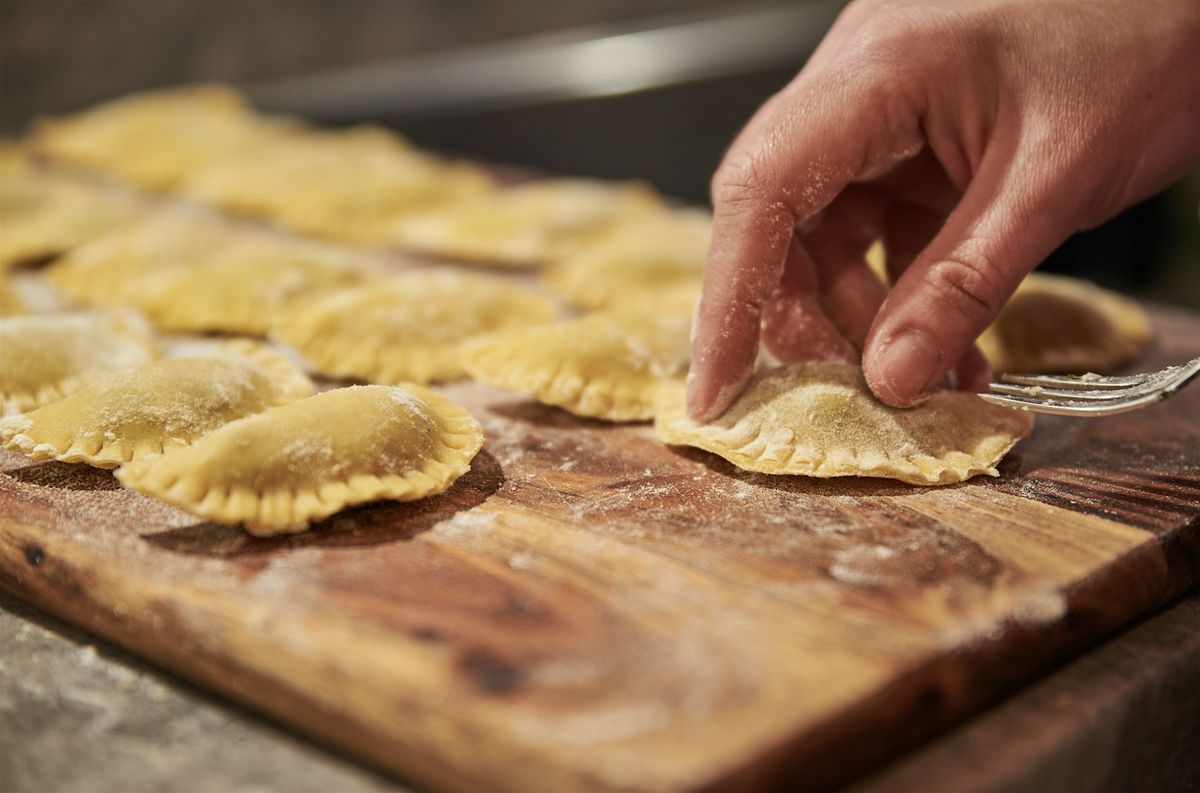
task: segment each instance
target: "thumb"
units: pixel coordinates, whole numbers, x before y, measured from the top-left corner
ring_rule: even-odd
[[[897,407],[912,406],[930,393],[969,350],[975,339],[990,324],[1024,277],[1074,230],[1070,220],[1035,169],[1015,163],[985,163],[938,235],[901,275],[876,315],[864,349],[864,373],[871,390],[884,402]],[[1002,173],[999,179],[987,179],[987,171]]]

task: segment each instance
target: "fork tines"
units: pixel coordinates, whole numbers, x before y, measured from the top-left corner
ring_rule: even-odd
[[[1007,374],[1001,376],[1002,383],[992,383],[987,393],[980,394],[981,398],[993,404],[1042,413],[1078,416],[1100,416],[1121,413],[1147,406],[1165,398],[1180,388],[1189,378],[1186,365],[1172,367],[1159,371],[1128,376],[1104,377],[1094,374],[1076,376]]]

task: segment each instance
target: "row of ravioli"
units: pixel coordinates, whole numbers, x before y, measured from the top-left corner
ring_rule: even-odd
[[[115,469],[119,483],[212,521],[244,525],[252,534],[267,535],[298,531],[349,506],[383,499],[409,501],[441,493],[468,470],[483,441],[480,425],[465,409],[421,386],[351,386],[317,393],[313,383],[288,357],[260,342],[244,339],[167,345],[133,312],[112,310],[34,315],[0,319],[0,378],[6,415],[0,418],[0,445],[33,458]]]
[[[579,310],[592,311],[640,304],[683,314],[698,295],[711,224],[706,211],[674,209],[646,185],[554,178],[503,186],[477,165],[443,160],[380,128],[320,130],[296,120],[258,115],[234,91],[217,85],[135,94],[68,117],[40,122],[24,145],[0,148],[0,266],[56,255],[95,242],[55,268],[58,283],[71,298],[85,304],[112,304],[115,290],[164,329],[262,334],[272,313],[293,298],[355,280],[361,268],[338,266],[363,257],[352,243],[433,253],[447,262],[540,266],[540,285]],[[1130,361],[1149,338],[1149,324],[1136,304],[1084,282],[1034,274],[979,343],[995,368],[1012,371],[1107,371]],[[233,234],[225,224],[163,211],[147,194],[167,195],[313,237],[307,244],[295,235]],[[106,177],[109,187],[77,178],[79,174]],[[883,275],[879,248],[871,261]]]
[[[462,430],[470,416],[420,385],[470,377],[583,415],[616,421],[645,420],[667,409],[681,421],[681,388],[659,388],[681,379],[689,364],[688,331],[708,243],[710,221],[705,212],[672,208],[645,187],[559,179],[472,191],[411,190],[403,202],[399,162],[407,157],[452,183],[465,182],[473,166],[444,163],[377,129],[320,132],[292,122],[254,117],[234,94],[208,88],[129,98],[39,128],[31,141],[0,156],[0,261],[55,258],[38,278],[78,307],[139,310],[161,331],[266,336],[297,350],[313,371],[329,378],[391,385],[390,389],[345,389],[297,401],[281,426],[274,423],[284,405],[260,403],[250,416],[188,405],[196,394],[220,401],[224,379],[209,377],[209,391],[184,381],[172,384],[61,341],[105,338],[77,323],[119,314],[51,315],[0,321],[0,391],[6,411],[26,414],[5,421],[1,441],[32,456],[122,466],[122,481],[213,519],[242,522],[258,533],[293,530],[348,504],[384,497],[409,498],[439,492],[464,471],[481,440],[465,430],[450,447],[463,452],[453,466],[428,449],[397,457],[393,445],[409,448],[414,423],[366,456],[342,450],[363,469],[285,496],[259,488],[250,495],[232,479],[211,491],[173,473],[165,458],[203,460],[210,445],[226,450],[215,457],[246,480],[272,482],[272,475],[231,465],[229,450],[254,446],[246,437],[290,437],[270,464],[288,471],[317,470],[338,441],[318,429],[342,424],[332,412],[313,425],[315,405],[339,405],[354,417],[354,401],[387,399],[394,414],[454,414]],[[1037,320],[1047,299],[1085,316],[1086,338],[1074,339],[1057,324],[1051,333],[1032,333],[1017,300],[984,340],[990,357],[1013,368],[1110,368],[1145,342],[1145,317],[1128,301],[1080,282],[1042,277],[1025,283],[1025,313]],[[399,271],[363,247],[419,238],[444,261]],[[536,281],[444,265],[485,262],[542,265]],[[403,463],[416,473],[438,461],[445,476],[421,475],[422,489],[377,467],[380,460]],[[97,390],[148,411],[116,425],[105,422],[114,401],[96,398]],[[209,123],[225,115],[257,130],[252,136],[220,132]],[[190,430],[177,412],[218,417],[221,432],[203,420]],[[0,278],[0,305],[17,312],[20,300]],[[75,418],[82,440],[57,427],[56,411]],[[60,338],[58,360],[52,342],[38,342],[38,326]],[[234,184],[225,198],[196,184]],[[143,365],[180,374],[186,367],[162,361]],[[229,144],[257,152],[240,165]],[[157,395],[123,387],[158,382]],[[341,217],[363,222],[339,232]],[[418,237],[397,233],[409,220]],[[89,383],[91,369],[111,379]],[[148,196],[147,190],[167,191],[168,200]],[[219,464],[202,466],[220,479]],[[98,172],[116,183],[96,183]]]

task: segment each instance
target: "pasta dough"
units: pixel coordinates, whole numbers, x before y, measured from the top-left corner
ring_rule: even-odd
[[[65,397],[107,373],[140,365],[156,356],[157,351],[147,327],[135,316],[121,312],[14,316],[0,320],[0,414],[24,412]]]
[[[312,394],[312,384],[282,356],[247,341],[229,342],[212,355],[155,361],[134,369],[113,373],[62,399],[26,414],[0,419],[0,444],[39,460],[52,459],[109,468],[133,461],[157,456],[174,447],[185,446],[224,423]]]
[[[915,408],[900,410],[878,403],[868,390],[858,367],[847,363],[814,361],[756,372],[741,397],[715,422],[700,425],[686,416],[684,388],[680,383],[662,388],[657,405],[656,434],[666,443],[692,446],[714,452],[742,469],[771,474],[798,474],[817,477],[860,476],[891,478],[918,485],[939,485],[960,482],[978,474],[998,475],[994,465],[1032,428],[1032,415],[991,405],[968,393],[941,391]]]
[[[1056,373],[1110,372],[1133,360],[1149,342],[1152,332],[1148,317],[1135,301],[1081,279],[1035,273],[1027,277],[993,323],[978,340],[979,347],[997,372]]]
[[[44,121],[36,127],[34,143],[40,152],[56,162],[108,174],[138,186],[155,190],[171,189],[202,168],[225,160],[237,151],[257,143],[278,138],[288,130],[288,124],[256,117],[239,94],[224,86],[204,85],[135,94],[102,104],[72,116]]]
[[[184,212],[157,212],[84,245],[62,257],[47,269],[46,276],[52,286],[76,303],[94,305],[135,305],[143,293],[154,290],[157,281],[170,276],[169,271],[211,259],[216,251],[228,248],[237,239],[238,231],[228,223],[208,215]]]
[[[491,181],[481,169],[463,164],[450,164],[410,147],[399,137],[378,128],[361,127],[345,131],[309,131],[255,148],[205,169],[189,182],[185,190],[194,197],[235,213],[263,218],[302,233],[350,243],[381,244],[391,242],[393,225],[400,216],[486,191]]]
[[[543,273],[543,279],[549,288],[575,306],[589,310],[613,308],[635,301],[657,302],[664,296],[685,296],[690,303],[698,296],[711,233],[711,216],[707,212],[691,210],[656,213],[625,220],[558,259]]]
[[[395,228],[395,239],[402,247],[418,252],[475,262],[516,266],[539,265],[564,252],[590,235],[623,218],[662,210],[662,200],[650,187],[637,183],[615,184],[583,179],[555,179],[532,182],[485,194],[472,201],[464,201],[399,221]]]
[[[994,370],[1001,372],[1040,373],[1109,373],[1130,362],[1143,350],[1153,336],[1149,318],[1135,301],[1085,280],[1036,272],[1028,275],[994,321],[976,341]],[[882,280],[887,281],[882,245],[876,244],[868,253],[868,264]]]
[[[223,523],[244,524],[248,532],[263,536],[297,531],[348,506],[383,499],[409,501],[442,492],[467,470],[483,442],[480,426],[466,411],[423,387],[359,386],[330,391],[227,424],[187,447],[173,449],[159,459],[132,463],[118,470],[117,477],[126,486],[171,503],[201,517]]]
[[[19,264],[44,259],[71,249],[131,220],[136,212],[135,203],[128,197],[39,169],[30,163],[21,150],[10,144],[0,149],[0,271]]]
[[[0,269],[0,317],[10,316],[25,313],[25,307],[24,302],[19,294],[13,281]]]
[[[296,348],[324,376],[387,383],[445,381],[462,377],[461,342],[489,331],[550,321],[555,317],[556,307],[549,301],[492,276],[444,270],[424,270],[402,274],[386,280],[368,283],[297,304],[293,309],[282,313],[272,331],[273,337]]]
[[[137,295],[134,303],[154,324],[163,329],[180,332],[216,331],[261,336],[267,332],[274,314],[299,299],[347,285],[363,279],[367,272],[351,266],[347,259],[329,251],[299,243],[249,239],[211,253],[213,258],[197,265],[165,271],[160,278],[151,280],[139,291],[134,283],[129,283],[130,291]]]
[[[689,317],[682,314],[656,314],[640,311],[605,312],[562,323],[502,333],[480,339],[466,347],[464,361],[470,377],[492,386],[528,393],[543,403],[559,406],[575,414],[615,421],[645,420],[654,416],[654,397],[662,380],[683,377],[689,362]]]
[[[204,215],[163,213],[82,247],[53,265],[48,272],[49,282],[76,302],[97,305],[117,305],[137,308],[162,329],[184,332],[217,331],[258,335],[266,333],[272,314],[300,296],[353,283],[368,274],[363,268],[351,266],[350,257],[315,243],[281,238],[267,233],[246,230]]]

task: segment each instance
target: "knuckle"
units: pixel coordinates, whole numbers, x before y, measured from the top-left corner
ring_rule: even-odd
[[[714,205],[734,208],[761,204],[767,198],[770,181],[770,169],[764,162],[761,154],[754,153],[735,157],[722,163],[714,175],[711,184],[711,194]]]
[[[997,266],[991,258],[977,248],[968,245],[943,258],[928,269],[924,279],[924,284],[937,295],[939,304],[953,311],[973,325],[984,325],[999,311],[1006,295],[1006,288]]]

